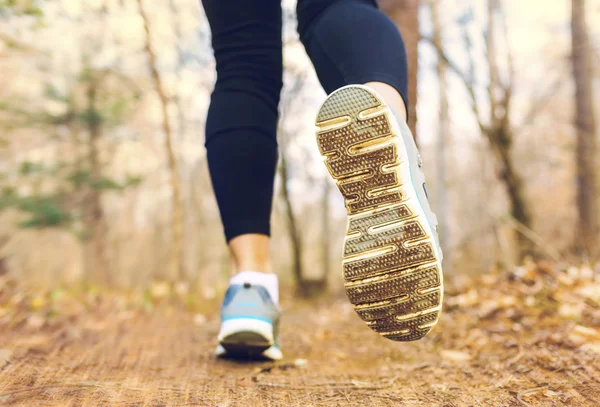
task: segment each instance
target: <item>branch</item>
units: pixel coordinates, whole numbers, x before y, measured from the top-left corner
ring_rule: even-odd
[[[487,15],[488,23],[487,32],[485,36],[485,51],[489,76],[489,81],[487,89],[490,103],[490,112],[489,112],[491,127],[498,127],[498,119],[496,115],[498,102],[495,91],[496,87],[499,85],[499,76],[496,55],[495,27],[494,14],[494,2],[491,0],[487,0]]]
[[[20,42],[7,34],[3,33],[0,33],[0,40],[6,43],[9,48],[18,49],[31,53],[36,53],[41,52],[33,47],[27,44]],[[43,53],[46,54],[48,53]]]
[[[182,259],[183,251],[183,225],[184,219],[181,189],[181,183],[177,165],[177,161],[173,145],[173,136],[168,112],[169,100],[166,94],[162,79],[157,67],[157,60],[152,41],[149,18],[144,8],[143,0],[137,0],[138,10],[144,24],[145,42],[145,49],[149,62],[151,74],[154,82],[155,89],[158,94],[161,106],[163,130],[165,134],[165,149],[167,154],[168,164],[171,179],[172,199],[172,213],[171,226],[172,230],[171,253],[170,265],[177,279],[182,279],[184,274]]]
[[[280,113],[282,118],[285,118],[289,114],[293,107],[294,103],[298,101],[297,96],[305,85],[307,78],[306,72],[302,70],[290,69],[288,71],[293,74],[294,80],[290,89],[286,93],[286,98],[281,101],[280,106]],[[277,131],[282,135],[280,142],[282,151],[286,150],[291,142],[289,132],[285,130],[285,129],[281,122]]]
[[[487,132],[487,127],[484,123],[480,113],[475,92],[474,81],[470,80],[467,76],[445,53],[439,44],[436,44],[432,38],[421,35],[421,39],[424,40],[434,47],[438,55],[450,69],[456,75],[461,79],[470,97],[473,111],[481,131],[483,132]]]
[[[546,254],[556,263],[561,263],[562,257],[558,251],[547,241],[543,239],[540,235],[535,232],[530,228],[518,221],[511,215],[507,214],[505,218],[516,230],[528,239],[537,246],[538,246],[540,250]]]
[[[515,130],[515,132],[519,132],[532,123],[537,115],[546,107],[552,97],[560,87],[562,84],[563,77],[557,76],[550,86],[548,91],[543,95],[539,97],[534,101],[530,104],[530,108],[523,121],[519,124]]]
[[[506,47],[508,70],[508,82],[505,87],[512,89],[514,84],[514,76],[515,72],[514,67],[514,59],[512,49],[508,36],[508,31],[506,14],[501,4],[498,4],[497,10],[500,15],[501,20],[502,24],[503,34],[504,40]]]

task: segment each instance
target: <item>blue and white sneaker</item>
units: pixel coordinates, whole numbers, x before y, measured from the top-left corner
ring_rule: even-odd
[[[356,311],[369,327],[388,339],[400,341],[416,340],[426,335],[437,322],[441,311],[443,293],[442,256],[437,234],[437,220],[429,206],[421,159],[410,130],[402,118],[394,114],[377,93],[367,86],[351,85],[339,89],[328,96],[318,113],[316,121],[317,144],[327,167],[345,200],[348,215],[343,264],[346,292]]]
[[[271,298],[267,290],[262,286],[245,283],[241,285],[231,285],[226,292],[221,309],[221,327],[218,337],[219,344],[215,352],[217,357],[226,357],[250,359],[263,357],[272,360],[278,360],[282,358],[282,353],[278,344],[278,334],[280,314],[280,310]]]

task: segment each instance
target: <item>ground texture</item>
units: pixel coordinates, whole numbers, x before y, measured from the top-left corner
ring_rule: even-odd
[[[600,406],[600,283],[597,272],[584,268],[558,269],[532,265],[509,272],[499,272],[475,279],[451,280],[446,288],[445,311],[439,325],[425,339],[412,343],[395,343],[382,338],[368,329],[342,297],[313,302],[289,301],[284,304],[285,317],[282,327],[282,345],[286,359],[280,363],[220,361],[212,357],[219,322],[216,313],[205,309],[201,314],[174,301],[166,288],[155,289],[139,303],[130,297],[111,293],[87,293],[79,297],[56,291],[43,296],[25,295],[4,277],[0,286],[0,406],[299,406]]]

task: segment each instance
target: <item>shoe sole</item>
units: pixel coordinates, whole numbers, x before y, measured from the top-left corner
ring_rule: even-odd
[[[226,350],[228,354],[239,356],[254,356],[259,355],[273,345],[273,327],[271,323],[250,318],[232,318],[222,321],[221,328],[218,339],[221,346]]]
[[[255,332],[245,331],[241,331],[230,335],[224,338],[220,341],[220,345],[224,348],[229,356],[238,357],[258,357],[262,355],[264,351],[270,348],[272,345],[267,338]]]
[[[329,171],[345,200],[348,215],[343,264],[346,293],[355,310],[370,328],[389,339],[399,341],[417,340],[425,336],[438,321],[443,297],[441,253],[435,242],[432,229],[426,217],[411,179],[407,153],[394,117],[379,95],[366,86],[352,85],[337,90],[328,97],[319,111],[316,122],[318,147]]]

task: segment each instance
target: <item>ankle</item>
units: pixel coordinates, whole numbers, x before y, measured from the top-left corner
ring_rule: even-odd
[[[273,271],[270,262],[265,263],[265,262],[246,261],[238,263],[234,259],[234,262],[231,275],[234,276],[238,274],[249,270],[253,272],[267,274],[273,274]]]
[[[234,274],[247,270],[251,270],[257,272],[268,273],[272,273],[269,248],[269,236],[258,234],[245,234],[236,237],[230,240],[229,244]]]
[[[238,273],[230,278],[230,285],[239,285],[250,284],[264,287],[275,304],[278,305],[279,301],[279,297],[278,278],[276,274],[263,273],[249,270],[245,270]]]
[[[385,83],[379,82],[369,82],[365,84],[365,85],[376,91],[383,99],[388,106],[394,111],[398,113],[397,115],[399,120],[402,119],[406,124],[407,120],[407,109],[404,101],[402,97],[398,91],[393,87]]]

